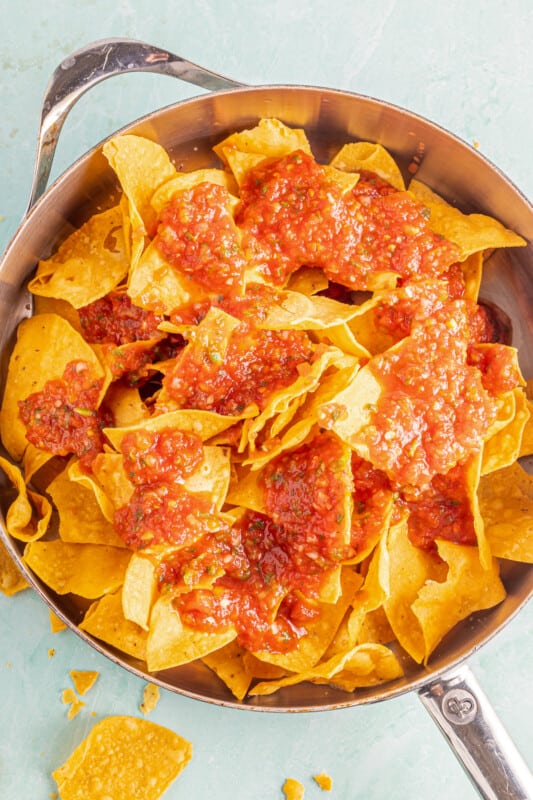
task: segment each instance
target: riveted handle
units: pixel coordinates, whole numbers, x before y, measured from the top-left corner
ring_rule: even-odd
[[[137,40],[109,38],[94,42],[69,55],[55,70],[45,92],[42,109],[33,179],[28,206],[28,212],[46,188],[59,136],[64,122],[71,109],[83,94],[98,83],[113,76],[130,72],[150,72],[171,76],[211,91],[239,87],[243,84],[208,70],[164,49]]]
[[[469,668],[463,665],[452,672],[446,673],[419,691],[419,697],[449,743],[482,798],[486,800],[531,800],[533,796],[533,776],[512,741]]]

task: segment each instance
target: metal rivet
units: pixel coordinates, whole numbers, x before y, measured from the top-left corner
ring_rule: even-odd
[[[447,720],[455,724],[463,725],[469,723],[476,717],[477,711],[477,702],[474,696],[468,691],[461,689],[451,689],[442,697],[442,711]]]

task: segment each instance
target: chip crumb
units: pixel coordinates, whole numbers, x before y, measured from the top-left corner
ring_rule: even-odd
[[[48,651],[48,657],[50,658],[54,657],[56,652],[54,648],[50,648]]]
[[[145,685],[143,695],[143,701],[140,706],[140,709],[145,715],[151,712],[156,706],[160,698],[160,690],[156,685],[149,683]]]
[[[77,692],[80,696],[84,696],[95,683],[99,676],[99,672],[95,671],[85,671],[72,670],[69,673],[75,688]]]
[[[322,790],[326,791],[330,791],[332,788],[332,778],[324,772],[320,772],[322,773],[313,776],[314,780]]]
[[[12,662],[8,661],[7,663],[6,661],[6,666],[7,668],[11,668],[12,666]]]
[[[67,688],[62,691],[61,699],[63,704],[70,704],[70,707],[68,711],[67,716],[69,720],[73,719],[81,710],[86,704],[78,698],[73,689]]]
[[[298,781],[292,778],[287,778],[283,786],[283,791],[286,797],[286,800],[303,800],[304,796],[304,786]]]
[[[480,145],[479,141],[475,139],[473,141],[473,146],[475,149],[479,149]]]

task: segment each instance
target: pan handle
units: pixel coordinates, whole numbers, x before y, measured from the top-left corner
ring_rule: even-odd
[[[135,71],[151,72],[172,76],[210,91],[239,87],[243,84],[210,71],[164,49],[137,40],[117,38],[107,38],[92,43],[71,54],[55,69],[44,95],[33,178],[28,207],[28,212],[46,188],[58,139],[64,122],[70,110],[83,94],[98,83],[112,76]]]
[[[449,743],[482,798],[486,800],[531,800],[533,796],[533,777],[469,668],[464,665],[441,676],[419,690],[419,697]]]

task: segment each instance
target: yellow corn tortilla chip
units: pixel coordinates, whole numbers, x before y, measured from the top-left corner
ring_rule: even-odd
[[[92,688],[99,676],[99,672],[95,671],[89,671],[71,670],[69,673],[77,693],[81,696],[83,696]]]
[[[236,638],[236,631],[231,627],[224,631],[213,633],[195,630],[183,625],[179,614],[172,605],[172,597],[162,595],[155,603],[153,608],[147,642],[146,660],[149,672],[155,672],[188,663],[199,658],[203,658],[212,652],[219,649]]]
[[[113,526],[104,516],[93,491],[85,485],[71,479],[68,467],[49,484],[47,491],[51,497],[59,515],[59,536],[65,542],[109,545],[115,547],[126,547],[123,541],[117,534]]]
[[[115,449],[119,451],[122,440],[126,434],[139,430],[158,431],[170,428],[186,432],[195,433],[205,442],[231,427],[241,420],[243,416],[222,415],[214,412],[201,410],[183,409],[160,414],[140,421],[135,424],[118,428],[107,428],[103,431]]]
[[[225,164],[230,166],[235,175],[237,182],[241,183],[246,171],[265,158],[279,158],[299,149],[310,154],[311,150],[307,137],[303,129],[289,128],[279,120],[272,118],[266,118],[260,120],[256,127],[232,134],[217,144],[213,149]],[[250,155],[260,157],[247,160],[239,160],[238,154]]]
[[[119,383],[115,383],[110,386],[106,395],[106,407],[111,411],[116,428],[126,427],[138,424],[150,417],[149,411],[142,399],[138,389],[133,387],[129,387]]]
[[[476,548],[441,540],[437,544],[439,554],[448,565],[448,573],[445,580],[441,582],[429,580],[421,587],[417,597],[410,609],[419,621],[422,631],[424,643],[424,652],[423,661],[427,662],[430,655],[445,635],[460,621],[474,612],[490,608],[499,603],[505,598],[506,592],[500,579],[497,561],[494,558],[489,568],[481,566]]]
[[[237,699],[242,700],[246,695],[254,676],[249,664],[245,659],[246,651],[235,641],[233,641],[223,647],[203,657],[202,660],[224,683],[230,690]]]
[[[412,608],[422,587],[428,582],[441,582],[446,579],[447,565],[441,562],[432,554],[415,547],[410,543],[407,532],[407,521],[403,520],[399,523],[391,526],[387,538],[389,572],[388,579],[388,594],[383,604],[388,620],[397,639],[405,651],[417,662],[422,662],[428,653],[421,623]]]
[[[202,183],[208,183],[220,185],[228,190],[231,194],[235,195],[238,189],[234,180],[228,172],[219,169],[211,168],[207,168],[185,173],[178,173],[172,178],[164,183],[156,190],[151,199],[151,204],[156,213],[159,215],[163,209],[172,199],[178,192],[190,189]]]
[[[52,590],[59,594],[73,593],[89,599],[93,599],[114,591],[123,583],[125,571],[131,554],[128,550],[103,545],[66,543],[61,540],[29,542],[24,553],[24,561]]]
[[[464,261],[469,255],[476,252],[496,248],[520,246],[525,246],[527,242],[523,238],[503,226],[499,221],[482,214],[464,214],[446,202],[420,181],[413,179],[409,185],[409,191],[430,210],[429,225],[434,232],[457,244],[461,251],[460,261]]]
[[[157,188],[176,175],[176,171],[164,149],[160,145],[145,138],[132,135],[122,135],[114,138],[104,144],[102,152],[117,175],[127,201],[127,227],[131,235],[131,259],[132,267],[136,264],[142,252],[146,235],[152,235],[156,220],[156,213],[151,205],[151,200]]]
[[[330,328],[341,323],[350,321],[358,312],[358,307],[337,301],[331,298],[319,295],[313,296],[307,296],[297,291],[286,290],[281,293],[281,299],[270,307],[265,319],[257,323],[258,327],[268,329],[281,329],[321,330]]]
[[[202,289],[189,278],[178,272],[165,258],[155,243],[151,242],[132,266],[130,272],[127,293],[134,304],[161,314],[170,314],[173,309],[194,301],[203,296]]]
[[[5,595],[9,597],[29,587],[29,585],[18,568],[1,538],[0,539],[0,591]]]
[[[257,416],[248,420],[244,424],[239,449],[242,453],[247,445],[252,453],[255,448],[255,442],[260,433],[268,422],[275,417],[286,412],[297,398],[303,398],[317,389],[320,383],[322,375],[329,369],[334,367],[340,370],[348,366],[353,366],[354,362],[352,356],[347,356],[339,349],[335,347],[328,347],[310,366],[308,370],[302,372],[293,383],[282,389],[273,392],[269,398],[267,404],[261,413]],[[299,406],[292,405],[294,414]]]
[[[480,512],[484,522],[486,539],[494,556],[533,564],[533,478],[518,462],[499,470],[491,473],[481,478],[478,491]]]
[[[122,652],[144,661],[146,657],[146,648],[147,632],[135,623],[125,619],[122,607],[121,591],[106,595],[92,603],[79,626],[81,630],[85,631],[96,638],[109,644]]]
[[[302,267],[290,275],[287,286],[287,290],[297,292],[299,292],[304,295],[311,296],[328,288],[329,282],[322,271],[314,268]]]
[[[513,418],[484,443],[481,474],[485,475],[513,464],[520,456],[524,431],[530,416],[526,395],[520,386],[511,392],[515,400]]]
[[[461,263],[461,267],[465,283],[465,298],[477,303],[482,278],[484,255],[483,251],[478,251],[470,255]]]
[[[47,498],[27,488],[20,469],[6,459],[0,457],[0,468],[6,475],[18,494],[8,508],[5,520],[6,531],[13,537],[23,542],[33,542],[43,537],[48,528],[52,513],[52,507]]]
[[[131,498],[133,486],[127,479],[122,462],[122,455],[115,453],[106,452],[98,455],[92,464],[92,475],[87,474],[81,469],[78,461],[71,462],[68,468],[68,475],[71,481],[83,486],[92,491],[102,514],[109,524],[113,524],[115,509],[128,502]]]
[[[533,455],[533,402],[526,397],[526,407],[529,412],[529,416],[526,422],[523,430],[521,444],[519,453],[519,457],[525,457],[523,456]]]
[[[129,266],[122,228],[122,213],[120,207],[116,206],[104,212],[94,215],[80,228],[74,231],[49,260],[39,262],[36,275],[30,282],[28,287],[33,294],[60,299],[68,302],[73,308],[78,309],[91,303],[112,291],[127,275]]]
[[[104,378],[104,371],[91,347],[69,323],[55,314],[43,314],[23,321],[19,326],[17,333],[17,340],[11,356],[2,407],[0,411],[0,432],[5,448],[15,460],[20,461],[28,443],[25,436],[26,427],[18,415],[18,401],[26,398],[31,394],[42,390],[48,380],[61,378],[68,363],[77,360],[88,363],[96,379]]]
[[[122,605],[125,618],[134,622],[145,630],[149,629],[149,619],[157,588],[157,580],[156,567],[150,559],[134,552],[129,562],[125,575],[122,590]]]
[[[311,668],[286,677],[276,681],[264,682],[256,685],[250,690],[250,695],[267,695],[273,693],[281,688],[294,685],[305,681],[338,685],[346,691],[352,691],[356,688],[371,685],[403,675],[403,669],[394,655],[388,648],[378,644],[359,644],[348,650],[337,653],[326,661],[322,662]]]
[[[393,158],[385,148],[378,143],[364,142],[356,142],[344,145],[330,163],[332,167],[349,172],[358,172],[362,170],[374,172],[400,191],[405,191],[405,184],[401,172]]]
[[[134,797],[138,800],[158,800],[192,758],[192,745],[184,739],[168,729],[138,717],[117,716],[105,718],[94,726],[85,740],[80,743],[64,764],[52,773],[62,800],[129,800]]]

